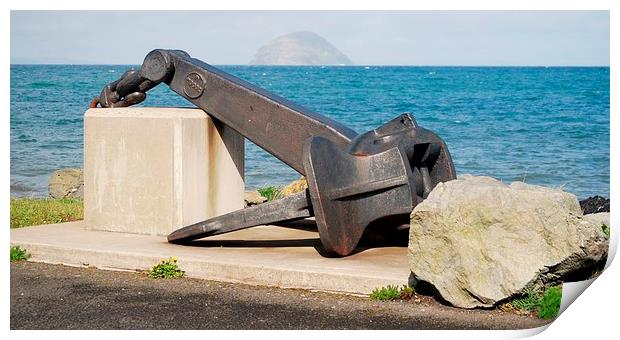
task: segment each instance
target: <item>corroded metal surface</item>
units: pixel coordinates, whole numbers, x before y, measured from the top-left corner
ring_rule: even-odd
[[[139,71],[131,70],[103,90],[101,95],[93,100],[93,106],[116,107],[132,105],[144,100],[149,89],[163,82],[174,91],[199,107],[212,117],[229,126],[297,171],[307,177],[309,188],[305,192],[261,205],[223,215],[178,230],[167,236],[170,242],[181,243],[200,238],[255,226],[315,216],[321,241],[327,253],[337,256],[345,256],[351,253],[364,235],[368,233],[388,235],[408,224],[409,215],[414,207],[425,198],[436,184],[456,178],[455,170],[446,145],[436,134],[419,126],[411,114],[403,114],[374,130],[360,134],[340,123],[309,110],[205,63],[177,50],[154,50],[147,55]]]

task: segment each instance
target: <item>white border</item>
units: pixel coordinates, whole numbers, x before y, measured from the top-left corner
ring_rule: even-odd
[[[10,4],[9,9],[30,10],[36,9],[55,10],[75,9],[102,10],[195,10],[199,9],[210,10],[393,10],[403,10],[407,9],[424,10],[560,10],[606,10],[610,9],[612,1],[598,0],[581,1],[575,0],[523,0],[519,1],[513,0],[498,1],[492,0],[473,0],[464,2],[460,0],[413,1],[385,0],[380,1],[360,0],[353,2],[342,2],[338,3],[332,0],[300,0],[296,1],[276,0],[264,0],[259,2],[247,0],[228,0],[224,2],[214,2],[195,0],[187,0],[172,4],[167,1],[131,2],[120,0],[110,0],[103,2],[88,2],[77,0],[58,0],[53,2],[42,0],[22,0]]]
[[[0,214],[3,221],[10,221],[8,212],[10,191],[9,174],[9,114],[10,110],[9,93],[9,72],[10,54],[6,52],[10,47],[10,10],[59,9],[111,10],[150,9],[168,10],[203,9],[219,10],[230,9],[261,10],[284,9],[302,10],[317,9],[342,10],[375,10],[400,9],[433,10],[437,9],[468,10],[610,10],[611,93],[611,136],[618,136],[617,110],[618,86],[618,69],[613,65],[618,56],[618,2],[597,0],[581,1],[572,0],[560,1],[527,0],[517,1],[494,1],[490,0],[414,2],[403,3],[395,0],[343,2],[337,3],[332,0],[277,1],[273,0],[251,1],[232,0],[211,3],[203,1],[189,0],[172,3],[168,1],[131,2],[118,0],[88,3],[76,0],[38,1],[22,0],[18,2],[2,1],[3,10],[0,19],[3,29],[1,37],[5,52],[1,56],[5,66],[1,70],[3,95],[1,101],[4,111],[1,119],[5,143],[1,143],[0,150],[4,166],[2,173],[3,191]],[[541,336],[553,338],[583,338],[606,337],[614,333],[620,271],[616,265],[608,267],[599,279],[595,280],[576,302],[565,311]],[[425,338],[488,338],[525,336],[537,333],[541,329],[529,331],[393,331],[387,334],[374,331],[352,332],[348,336],[373,338],[388,336],[398,338],[421,336]],[[313,339],[319,336],[334,335],[342,338],[342,332],[306,332],[260,332],[210,332],[208,336],[221,337],[246,336],[270,338],[292,336]],[[21,332],[13,331],[11,337],[70,337],[81,338],[88,337],[107,338],[113,334],[106,332]],[[2,266],[4,311],[2,320],[4,330],[9,330],[9,266]],[[159,332],[140,332],[139,335],[160,338],[183,337],[201,337],[207,335],[201,331],[191,332],[163,331]],[[612,253],[616,251],[618,237],[614,231],[619,221],[613,207],[618,191],[617,181],[611,175],[612,219]],[[618,174],[618,138],[611,138],[611,174]],[[135,331],[115,331],[113,337],[136,337]],[[8,244],[8,224],[3,234],[4,244]]]

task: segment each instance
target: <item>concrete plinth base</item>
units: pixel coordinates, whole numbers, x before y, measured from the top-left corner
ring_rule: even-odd
[[[154,235],[166,235],[179,228],[244,207],[244,185],[243,174],[244,138],[229,127],[216,123],[201,109],[131,107],[110,109],[90,109],[84,115],[84,212],[87,229],[126,232]]]
[[[32,254],[31,261],[83,266],[92,266],[105,269],[146,270],[163,259],[173,256],[177,257],[180,267],[191,277],[250,284],[339,292],[353,294],[368,294],[375,288],[389,285],[402,285],[408,283],[409,271],[405,247],[390,247],[367,249],[344,258],[326,258],[321,256],[317,250],[320,245],[317,232],[270,226],[263,226],[212,237],[196,242],[194,246],[185,246],[166,243],[166,237],[90,230],[85,227],[83,222],[68,223],[12,229],[10,238],[12,244],[20,245]]]

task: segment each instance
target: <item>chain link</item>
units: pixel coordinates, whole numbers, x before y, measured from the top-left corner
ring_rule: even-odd
[[[132,68],[127,71],[117,80],[109,84],[104,88],[99,96],[94,98],[90,104],[90,108],[96,108],[98,104],[101,107],[105,108],[126,107],[141,103],[146,97],[146,92],[158,84],[144,78],[140,75],[140,71]]]

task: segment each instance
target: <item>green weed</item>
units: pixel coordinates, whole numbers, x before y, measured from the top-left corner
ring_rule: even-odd
[[[406,285],[404,285],[399,289],[397,286],[389,285],[385,287],[376,288],[371,292],[370,297],[371,300],[378,300],[382,301],[402,299],[404,300],[412,298],[414,296],[415,292],[413,288]]]
[[[20,261],[27,260],[30,256],[30,254],[24,249],[19,246],[15,245],[11,245],[10,248],[10,260],[11,262],[16,261]]]
[[[150,269],[148,273],[149,277],[154,278],[172,278],[183,277],[186,273],[180,269],[177,263],[177,259],[175,257],[171,257],[171,258],[163,260],[159,264],[155,265]]]
[[[552,286],[545,289],[527,289],[522,296],[516,298],[500,307],[505,310],[509,311],[511,310],[520,314],[527,314],[535,312],[538,317],[545,319],[553,318],[556,317],[559,311],[562,293],[562,285]]]
[[[562,285],[550,287],[545,291],[540,304],[538,308],[538,315],[540,318],[547,319],[553,318],[557,316],[559,312],[561,302],[562,292]]]
[[[518,310],[521,311],[525,311],[530,312],[536,310],[540,304],[542,300],[542,294],[540,289],[536,288],[525,289],[523,295],[511,301],[510,304]]]
[[[257,191],[261,196],[266,197],[268,201],[272,201],[281,198],[282,196],[281,188],[274,186],[266,186],[264,187],[258,188]]]
[[[399,292],[399,298],[402,300],[407,300],[413,298],[414,294],[415,296],[415,291],[413,287],[410,287],[406,285],[403,285]]]

